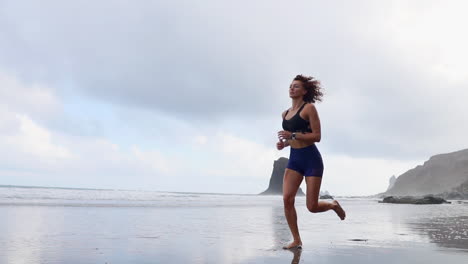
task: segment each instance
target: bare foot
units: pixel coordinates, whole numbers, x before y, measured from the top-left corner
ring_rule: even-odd
[[[333,203],[334,205],[335,203],[335,207],[332,209],[334,210],[341,220],[344,220],[346,216],[346,213],[345,212],[338,202],[339,201],[334,200]]]
[[[294,241],[288,245],[284,246],[283,245],[283,249],[297,249],[302,248],[302,242],[300,241]]]

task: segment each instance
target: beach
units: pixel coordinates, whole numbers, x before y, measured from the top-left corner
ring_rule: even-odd
[[[342,221],[331,211],[314,215],[306,210],[305,197],[296,197],[296,206],[299,227],[303,243],[303,249],[298,251],[283,250],[282,246],[292,239],[283,213],[282,196],[232,195],[110,190],[85,190],[41,188],[0,187],[0,263],[215,263],[442,263],[468,263],[468,203],[454,201],[450,204],[434,205],[403,205],[378,203],[378,199],[342,197],[338,199],[348,214],[346,220]]]

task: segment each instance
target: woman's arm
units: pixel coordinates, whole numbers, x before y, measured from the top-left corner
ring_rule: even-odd
[[[290,146],[290,139],[287,139],[283,141],[284,140],[279,139],[280,142],[282,142],[284,147],[286,147]],[[285,113],[286,115],[287,110],[283,112],[282,115],[282,119],[286,118],[285,117]]]
[[[304,134],[300,133],[296,133],[296,140],[311,141],[316,142],[320,142],[321,138],[321,128],[320,121],[316,107],[312,104],[307,104],[303,109],[307,115],[311,128],[313,132]]]

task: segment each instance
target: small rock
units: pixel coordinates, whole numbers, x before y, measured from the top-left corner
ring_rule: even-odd
[[[383,197],[382,203],[386,203],[407,204],[434,204],[451,203],[440,197],[429,196],[419,197],[408,196],[398,197],[393,196]]]

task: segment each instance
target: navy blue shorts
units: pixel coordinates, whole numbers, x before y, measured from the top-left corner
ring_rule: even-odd
[[[288,169],[294,170],[300,173],[305,176],[311,176],[322,177],[324,168],[323,161],[320,153],[315,144],[302,148],[291,148],[289,160],[287,166]]]

